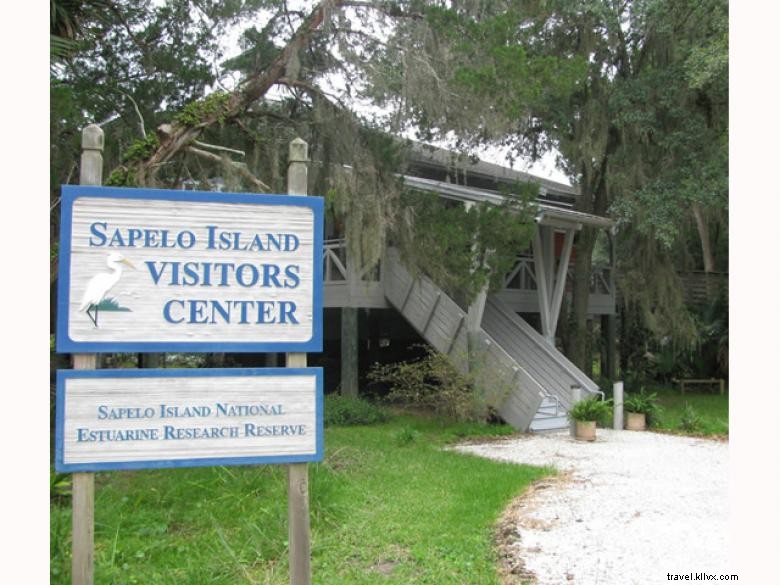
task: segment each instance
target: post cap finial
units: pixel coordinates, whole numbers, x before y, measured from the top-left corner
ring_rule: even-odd
[[[290,142],[289,149],[289,162],[304,162],[308,161],[308,143],[299,137],[297,137]]]
[[[87,150],[98,150],[102,151],[104,147],[104,131],[96,124],[88,124],[82,131],[82,149]]]

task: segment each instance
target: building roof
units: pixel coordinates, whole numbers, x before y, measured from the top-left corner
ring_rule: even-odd
[[[572,207],[579,195],[579,189],[575,187],[488,162],[463,154],[417,142],[411,143],[410,168],[407,174],[418,176],[422,175],[437,180],[448,178],[450,182],[465,186],[491,190],[497,190],[502,185],[509,185],[520,182],[529,182],[539,185],[539,198],[552,205]],[[438,171],[438,176],[432,176]]]
[[[471,187],[430,179],[405,175],[401,175],[405,185],[413,189],[435,193],[442,197],[463,202],[472,202],[476,203],[485,202],[496,205],[500,205],[506,201],[507,197],[496,191]],[[537,204],[536,221],[541,224],[556,227],[574,227],[578,228],[584,225],[600,228],[611,228],[615,223],[613,219],[576,211],[572,209],[549,203],[540,198]]]

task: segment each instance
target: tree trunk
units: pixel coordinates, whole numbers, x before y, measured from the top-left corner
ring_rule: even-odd
[[[715,260],[711,244],[709,232],[709,226],[704,211],[699,203],[695,202],[692,205],[692,210],[696,221],[697,229],[699,236],[702,250],[703,264],[705,273],[711,273],[715,271]]]
[[[572,320],[571,329],[566,350],[567,357],[581,370],[586,371],[589,360],[587,355],[588,351],[588,303],[590,292],[590,279],[592,260],[592,252],[595,245],[596,237],[595,229],[588,227],[583,227],[578,237],[574,267],[572,305]]]
[[[353,307],[341,307],[341,395],[358,398],[358,367],[359,349],[358,337],[359,333],[358,326],[358,309]]]

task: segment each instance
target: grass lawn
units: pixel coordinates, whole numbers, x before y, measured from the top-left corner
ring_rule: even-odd
[[[655,427],[665,430],[681,431],[681,422],[685,412],[686,404],[690,405],[701,420],[700,430],[691,434],[714,435],[728,435],[729,429],[729,408],[728,393],[723,396],[717,393],[692,393],[689,389],[685,395],[681,395],[678,387],[651,387],[648,391],[656,392],[663,410]]]
[[[505,506],[534,480],[553,471],[496,462],[446,451],[442,447],[464,437],[511,433],[510,427],[453,424],[406,416],[375,426],[327,428],[325,434],[326,456],[324,462],[310,465],[313,582],[320,584],[498,584],[497,561],[492,542],[495,522]],[[100,473],[96,477],[95,528],[95,582],[105,584],[275,584],[288,583],[286,471],[282,465],[253,467],[201,468]],[[70,583],[70,507],[68,501],[51,506],[51,583]]]

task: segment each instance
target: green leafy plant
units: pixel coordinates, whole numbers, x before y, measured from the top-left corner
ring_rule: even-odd
[[[136,175],[134,171],[122,166],[112,171],[105,182],[105,186],[136,186]]]
[[[605,425],[611,412],[611,400],[599,400],[595,398],[586,398],[575,403],[569,411],[568,416],[570,420],[585,422],[594,421],[598,424]]]
[[[703,418],[699,415],[690,403],[686,403],[680,420],[679,427],[681,430],[689,433],[701,433],[704,426]]]
[[[648,424],[657,419],[661,411],[657,395],[656,393],[646,393],[643,389],[638,393],[627,395],[624,400],[624,407],[627,412],[645,414],[646,418]]]
[[[54,471],[50,471],[50,499],[53,501],[62,501],[71,496],[72,483],[70,474],[60,473]]]
[[[385,397],[386,402],[431,412],[457,421],[485,421],[489,415],[489,409],[469,378],[459,373],[447,356],[425,346],[426,354],[420,359],[389,364],[375,364],[368,373],[369,380],[388,387],[388,392]]]
[[[156,134],[150,133],[146,138],[135,140],[122,155],[121,159],[123,163],[127,163],[134,162],[146,159],[150,157],[160,145],[159,140]]]
[[[370,425],[386,421],[389,417],[383,409],[376,405],[363,399],[337,395],[329,395],[325,397],[324,424],[328,426],[341,426]]]
[[[394,437],[396,444],[399,446],[404,446],[409,445],[415,443],[420,433],[407,426],[406,426],[397,431]]]
[[[218,91],[211,94],[200,100],[194,101],[186,105],[180,113],[175,116],[176,121],[186,126],[194,127],[204,123],[212,116],[216,117],[217,122],[223,125],[229,106],[230,94]]]

